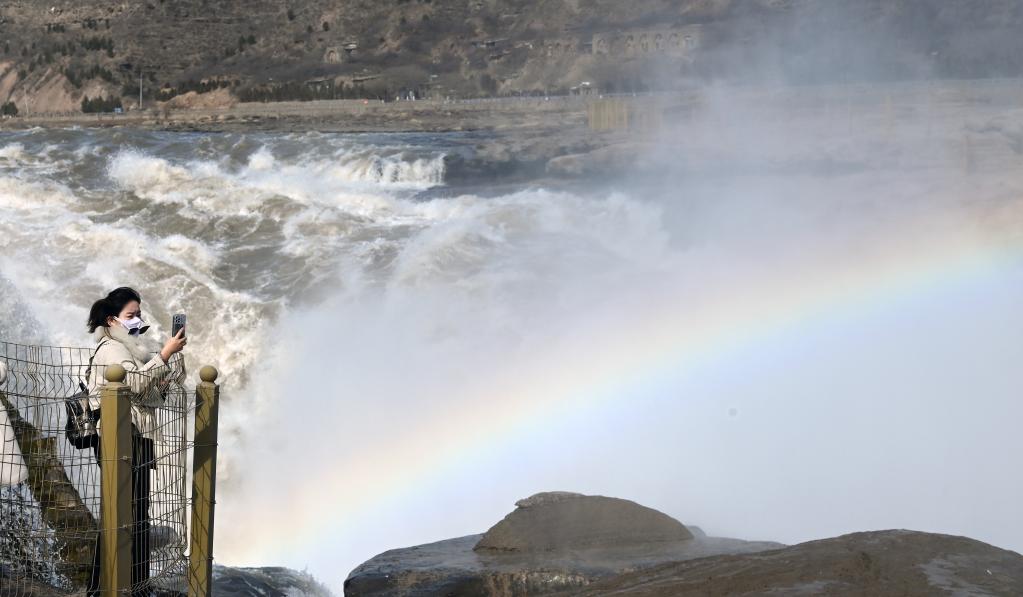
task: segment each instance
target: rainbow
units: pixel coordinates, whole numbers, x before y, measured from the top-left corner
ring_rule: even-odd
[[[617,399],[626,389],[669,371],[675,375],[706,365],[746,347],[767,342],[837,318],[849,317],[902,299],[939,294],[1023,265],[1023,235],[983,226],[964,233],[959,222],[956,235],[879,242],[866,254],[820,256],[799,267],[777,272],[745,273],[715,280],[711,287],[728,289],[702,298],[692,289],[677,287],[643,306],[643,314],[586,341],[608,349],[596,354],[576,355],[557,352],[557,360],[537,358],[534,368],[472,387],[434,420],[420,422],[424,431],[403,436],[376,459],[394,464],[384,470],[365,460],[346,461],[289,494],[292,504],[286,521],[261,523],[263,537],[253,539],[252,528],[226,538],[217,550],[229,560],[250,563],[279,556],[337,535],[366,511],[388,501],[410,496],[427,480],[458,469],[470,460],[478,447],[492,445],[528,434],[538,419],[572,415]],[[324,520],[323,495],[336,496]],[[458,432],[438,434],[437,429],[450,429]],[[684,294],[686,309],[677,307]],[[350,490],[353,478],[359,489]]]

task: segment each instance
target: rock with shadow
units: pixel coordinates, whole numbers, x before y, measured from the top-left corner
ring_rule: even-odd
[[[683,525],[665,514],[626,500],[559,492],[539,494],[519,502],[516,509],[485,533],[385,552],[357,567],[345,581],[345,595],[352,597],[401,596],[478,596],[513,597],[534,595],[583,596],[673,597],[680,595],[722,596],[797,595],[921,597],[935,595],[1023,596],[1023,556],[969,538],[902,530],[864,532],[790,546],[707,536],[697,527]]]
[[[516,503],[517,508],[485,533],[385,552],[356,568],[345,582],[345,596],[501,595],[514,596],[552,593],[568,589],[578,589],[625,572],[712,555],[756,552],[781,547],[778,543],[745,541],[704,536],[662,513],[627,500],[562,492],[538,494]]]

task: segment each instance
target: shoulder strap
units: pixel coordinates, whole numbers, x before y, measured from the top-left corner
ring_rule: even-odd
[[[107,342],[108,338],[104,337],[97,345],[93,352],[91,357],[89,358],[89,362],[85,377],[86,382],[89,382],[93,366],[93,362],[97,354],[99,349]]]

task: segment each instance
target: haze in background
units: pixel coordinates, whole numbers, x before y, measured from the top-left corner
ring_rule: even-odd
[[[1023,488],[1010,472],[1019,443],[1011,429],[1022,408],[1017,401],[1021,287],[1018,182],[1012,174],[1015,156],[996,132],[976,134],[993,120],[953,106],[937,118],[918,109],[936,89],[914,86],[890,100],[911,115],[885,120],[876,113],[887,100],[850,114],[841,99],[802,111],[783,108],[804,91],[781,91],[772,107],[709,91],[705,109],[684,128],[685,137],[660,149],[680,169],[669,185],[633,180],[619,191],[557,192],[533,190],[498,198],[463,197],[429,203],[433,222],[400,248],[383,270],[343,269],[344,291],[315,307],[286,315],[274,335],[274,363],[255,383],[275,397],[251,453],[261,467],[243,476],[244,496],[225,517],[266,522],[237,536],[247,562],[266,556],[252,539],[267,533],[272,553],[339,575],[373,552],[486,530],[520,498],[542,490],[569,490],[631,498],[718,534],[793,542],[858,530],[901,527],[968,535],[1019,550],[1013,512]],[[274,517],[275,505],[288,500],[295,506]]]

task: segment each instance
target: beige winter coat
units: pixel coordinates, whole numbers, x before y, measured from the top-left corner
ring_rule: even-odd
[[[124,326],[116,325],[109,327],[100,327],[95,330],[94,337],[98,345],[88,377],[90,401],[92,408],[99,408],[102,388],[106,385],[105,372],[108,365],[118,364],[123,366],[127,374],[124,382],[132,391],[132,421],[138,433],[152,440],[159,440],[157,409],[164,404],[164,390],[169,382],[181,384],[184,380],[185,372],[180,353],[174,355],[168,365],[159,354],[154,354],[143,346],[138,338],[129,335]]]

